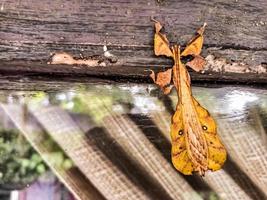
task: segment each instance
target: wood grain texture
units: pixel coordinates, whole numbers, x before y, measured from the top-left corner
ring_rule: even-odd
[[[0,4],[0,69],[8,69],[6,61],[11,65],[18,65],[10,61],[21,60],[19,63],[23,65],[22,71],[42,65],[41,71],[51,71],[48,73],[57,73],[56,68],[45,64],[51,53],[58,51],[66,51],[78,55],[80,51],[87,55],[103,55],[103,45],[107,45],[109,51],[117,57],[118,61],[104,69],[86,70],[85,74],[90,76],[99,75],[115,76],[120,75],[137,79],[141,76],[148,76],[143,71],[148,68],[155,68],[160,69],[170,66],[171,62],[163,58],[156,58],[153,53],[153,39],[154,27],[149,18],[153,17],[159,20],[164,24],[167,35],[170,41],[184,45],[199,26],[207,21],[208,25],[205,36],[203,56],[214,55],[218,58],[225,58],[230,62],[243,62],[252,67],[262,65],[266,70],[267,42],[266,44],[267,27],[266,14],[267,2],[263,0],[252,2],[247,0],[241,1],[229,0],[231,1],[217,0],[211,2],[206,0],[194,1],[185,1],[165,0],[159,2],[155,0],[143,1],[114,0],[104,1],[59,1],[45,0],[41,2],[28,0],[22,1],[6,0]],[[243,79],[248,82],[261,79],[253,72],[245,72],[249,74],[242,78],[242,73],[233,72],[222,77],[211,69],[209,73],[215,74],[215,78],[206,75],[205,80],[216,79],[226,80]],[[77,69],[69,65],[63,73],[61,66],[57,66],[60,73],[75,74]],[[203,76],[199,74],[195,74],[197,80],[202,80]],[[31,73],[37,73],[33,69]]]
[[[172,199],[202,199],[197,194],[183,178],[176,171],[171,164],[162,156],[160,151],[159,151],[152,145],[150,141],[136,125],[130,118],[125,115],[118,116],[110,115],[103,120],[103,125],[108,131],[112,137],[124,150],[131,158],[141,166],[147,177],[150,177],[156,180],[158,185],[163,188],[163,191],[166,191]],[[184,191],[188,191],[185,196]]]
[[[148,200],[152,199],[149,194],[137,185],[134,181],[130,179],[115,166],[113,165],[111,161],[97,146],[90,135],[90,131],[86,134],[75,122],[68,113],[60,108],[51,106],[37,112],[37,109],[31,108],[30,109],[35,118],[40,122],[53,138],[66,152],[80,170],[101,193],[108,200],[123,200],[127,199],[131,200],[140,199]]]
[[[45,77],[49,77],[46,81],[58,80],[58,78],[64,78],[65,76],[65,81],[68,82],[74,80],[80,82],[82,78],[84,82],[85,80],[89,81],[93,79],[97,79],[100,83],[105,81],[100,79],[106,79],[106,81],[120,82],[152,83],[152,79],[149,77],[150,71],[149,71],[143,67],[139,66],[134,67],[123,65],[116,66],[116,65],[104,67],[89,67],[85,66],[55,65],[50,65],[44,64],[34,61],[35,62],[13,61],[11,62],[7,61],[3,61],[0,65],[0,73],[2,76],[11,77],[12,75],[17,77],[26,78],[25,80],[29,80],[29,78],[37,78],[41,76]],[[236,84],[240,83],[254,85],[266,86],[267,82],[267,78],[266,73],[244,72],[240,72],[240,69],[237,69],[238,73],[234,72],[220,71],[213,71],[209,69],[203,73],[199,73],[189,70],[191,78],[193,84],[201,82],[204,83],[227,83]],[[149,68],[160,72],[160,68],[154,67]],[[222,70],[225,65],[219,65]]]

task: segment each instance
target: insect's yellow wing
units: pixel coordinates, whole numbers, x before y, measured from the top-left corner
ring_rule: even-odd
[[[195,55],[199,55],[200,54],[202,49],[203,43],[204,40],[203,35],[205,28],[206,24],[205,24],[197,31],[197,35],[192,38],[187,44],[185,49],[184,50],[181,54],[181,56]]]
[[[157,76],[153,70],[151,70],[151,72],[150,76],[154,82],[154,83],[158,85],[164,93],[165,94],[169,94],[171,92],[172,86],[171,84],[170,86],[172,75],[172,69],[168,69],[168,70],[161,72],[157,73]]]
[[[172,57],[173,55],[171,50],[169,46],[169,42],[165,34],[162,34],[160,31],[162,28],[161,24],[158,21],[154,20],[155,22],[155,27],[154,44],[154,51],[155,55],[160,56],[158,55],[163,55],[168,57]]]
[[[208,147],[208,169],[215,171],[220,169],[223,165],[226,159],[227,154],[224,146],[221,142],[217,134],[216,129],[216,125],[214,119],[210,115],[208,111],[204,108],[192,97],[195,106],[197,111],[198,117],[203,128],[203,134],[205,135],[205,139]],[[186,134],[183,133],[184,128],[181,110],[183,109],[178,108],[183,105],[179,104],[175,113],[172,119],[171,129],[172,151],[172,162],[176,169],[182,173],[186,175],[191,175],[193,171],[197,171],[194,166],[188,155],[188,151],[186,148]]]
[[[208,148],[208,168],[213,171],[219,170],[221,168],[225,161],[227,156],[225,147],[224,146],[217,135],[216,124],[214,120],[210,115],[208,111],[199,104],[196,99],[193,98],[194,103],[197,111],[200,122],[201,123],[207,144]]]
[[[172,162],[175,168],[182,173],[186,175],[191,175],[194,170],[193,165],[193,164],[189,158],[188,153],[186,147],[186,141],[185,134],[182,132],[184,128],[183,127],[183,122],[181,110],[180,108],[181,104],[177,106],[177,109],[172,119],[171,130],[172,150]]]
[[[203,35],[205,28],[206,24],[204,24],[197,32],[197,34],[187,43],[186,47],[182,53],[181,52],[181,56],[190,56],[188,55],[194,56],[194,59],[186,64],[186,65],[190,67],[194,70],[198,72],[198,71],[203,70],[204,66],[206,62],[204,58],[198,54],[202,53],[201,52],[203,44],[204,39]]]

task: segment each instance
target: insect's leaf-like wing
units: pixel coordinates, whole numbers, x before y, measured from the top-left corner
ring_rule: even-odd
[[[225,162],[227,154],[226,155],[226,150],[224,146],[220,140],[217,134],[216,125],[214,119],[210,116],[209,112],[198,103],[195,98],[193,100],[196,108],[201,125],[202,125],[206,140],[208,148],[208,168],[212,170],[213,171],[219,170]]]
[[[173,87],[173,85],[169,85],[163,88],[163,93],[166,95],[170,93]]]
[[[181,56],[195,55],[199,55],[201,52],[201,51],[203,44],[203,34],[205,29],[206,23],[197,31],[197,34],[187,43],[186,47],[182,53]]]
[[[172,57],[173,55],[171,50],[169,46],[169,42],[165,34],[163,34],[159,31],[162,29],[162,25],[158,21],[154,20],[155,22],[155,27],[154,44],[154,51],[155,55],[160,56],[158,55],[163,55],[168,57]]]
[[[161,72],[157,73],[157,76],[153,70],[151,70],[151,72],[150,76],[154,82],[155,83],[161,88],[164,93],[165,94],[169,94],[173,86],[171,84],[170,86],[172,75],[172,69],[168,69],[168,70]]]
[[[197,32],[197,33],[188,43],[186,47],[182,53],[181,56],[190,56],[188,55],[194,56],[194,59],[186,64],[188,66],[192,68],[193,70],[198,71],[202,70],[205,64],[206,63],[204,58],[198,55],[200,54],[202,49],[203,43],[204,38],[203,35],[205,28],[206,24],[204,24]]]
[[[186,139],[184,131],[183,133],[184,127],[181,110],[181,103],[177,108],[177,109],[172,119],[171,130],[172,150],[172,162],[175,168],[182,173],[186,175],[191,175],[194,170],[193,164],[191,160],[189,158],[186,146]]]
[[[194,70],[198,72],[199,72],[199,71],[204,69],[204,65],[206,64],[206,61],[202,56],[196,55],[193,60],[186,63],[186,66],[188,66]]]

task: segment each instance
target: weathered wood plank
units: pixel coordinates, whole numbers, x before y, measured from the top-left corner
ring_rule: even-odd
[[[31,62],[23,63],[23,67],[33,68],[37,65],[43,65],[42,71],[50,70],[50,73],[62,71],[61,66],[53,67],[44,64],[52,53],[56,51],[65,51],[77,54],[82,51],[86,55],[103,55],[103,45],[106,45],[111,53],[118,57],[118,61],[108,68],[87,70],[82,71],[87,75],[118,75],[137,78],[148,74],[143,72],[143,68],[164,67],[171,66],[171,61],[163,58],[156,58],[153,54],[153,24],[149,18],[154,17],[164,23],[169,40],[173,42],[180,42],[183,46],[198,27],[204,22],[209,23],[205,34],[204,57],[211,54],[221,58],[225,58],[230,62],[243,62],[248,64],[250,68],[261,65],[266,76],[266,69],[267,45],[266,41],[267,29],[266,15],[267,5],[266,0],[260,0],[255,3],[247,0],[241,1],[230,1],[218,0],[211,2],[206,0],[194,1],[178,1],[173,0],[159,1],[137,1],[119,0],[78,2],[73,0],[68,2],[46,0],[41,2],[28,0],[20,1],[7,0],[1,4],[0,19],[0,68],[6,69],[6,63],[2,60],[11,61],[16,60],[35,61],[40,63]],[[246,76],[226,73],[223,78],[219,75],[209,76],[194,74],[199,79],[230,81],[242,80],[246,82],[262,80],[261,75],[248,71]],[[74,67],[70,67],[63,72],[70,73]],[[213,74],[214,69],[210,68],[209,74]],[[240,64],[233,67],[239,70]],[[24,71],[21,67],[19,64],[19,71]],[[262,76],[265,82],[264,74]]]
[[[185,42],[185,38],[189,36],[199,25],[205,21],[209,24],[206,36],[206,44],[218,46],[232,45],[237,48],[252,48],[256,50],[266,49],[266,43],[263,42],[266,36],[266,27],[265,25],[267,4],[265,0],[260,0],[255,3],[247,0],[241,1],[228,1],[218,0],[211,2],[206,0],[192,1],[183,1],[167,0],[160,3],[156,1],[144,1],[112,0],[106,1],[100,0],[87,2],[67,1],[68,2],[46,0],[41,2],[28,0],[19,2],[10,0],[6,0],[2,5],[1,18],[3,19],[1,28],[4,39],[14,41],[38,43],[39,42],[55,42],[89,44],[103,44],[108,43],[120,45],[139,46],[150,45],[153,29],[149,20],[151,16],[156,17],[165,22],[172,41],[180,41]]]
[[[105,79],[114,82],[128,82],[149,83],[153,83],[149,76],[150,72],[146,69],[140,66],[127,66],[121,65],[119,66],[113,65],[105,67],[90,67],[79,65],[80,66],[60,65],[51,65],[43,64],[39,62],[32,62],[16,61],[8,62],[10,61],[3,61],[0,65],[0,75],[16,75],[17,78],[24,76],[29,77],[40,76],[44,76],[56,79],[63,77],[76,77],[74,78],[65,79],[65,81],[72,81],[79,82],[80,77],[83,81],[87,80],[98,79],[98,82],[106,82],[103,80],[101,81],[100,79]],[[208,83],[223,83],[238,84],[238,83],[254,85],[266,86],[267,82],[267,78],[266,73],[258,73],[252,72],[248,73],[240,72],[241,73],[232,72],[218,71],[218,72],[207,70],[202,73],[198,73],[191,71],[190,72],[192,79],[193,84],[201,82]],[[156,67],[149,68],[157,71],[160,69]]]

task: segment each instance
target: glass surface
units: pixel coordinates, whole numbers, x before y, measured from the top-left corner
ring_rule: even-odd
[[[193,93],[202,106],[208,109],[217,122],[219,135],[227,149],[228,158],[222,170],[214,172],[209,172],[202,178],[197,175],[189,176],[184,176],[175,170],[171,163],[170,154],[171,149],[169,131],[171,118],[177,102],[176,92],[172,91],[169,96],[164,96],[154,85],[136,84],[79,84],[72,88],[49,91],[26,91],[4,90],[0,91],[0,111],[1,115],[0,124],[0,175],[1,199],[20,199],[35,200],[37,195],[39,199],[169,199],[227,199],[235,197],[239,199],[265,199],[267,195],[266,189],[267,181],[267,142],[266,138],[267,120],[267,90],[242,87],[227,87],[215,88],[193,87]]]

